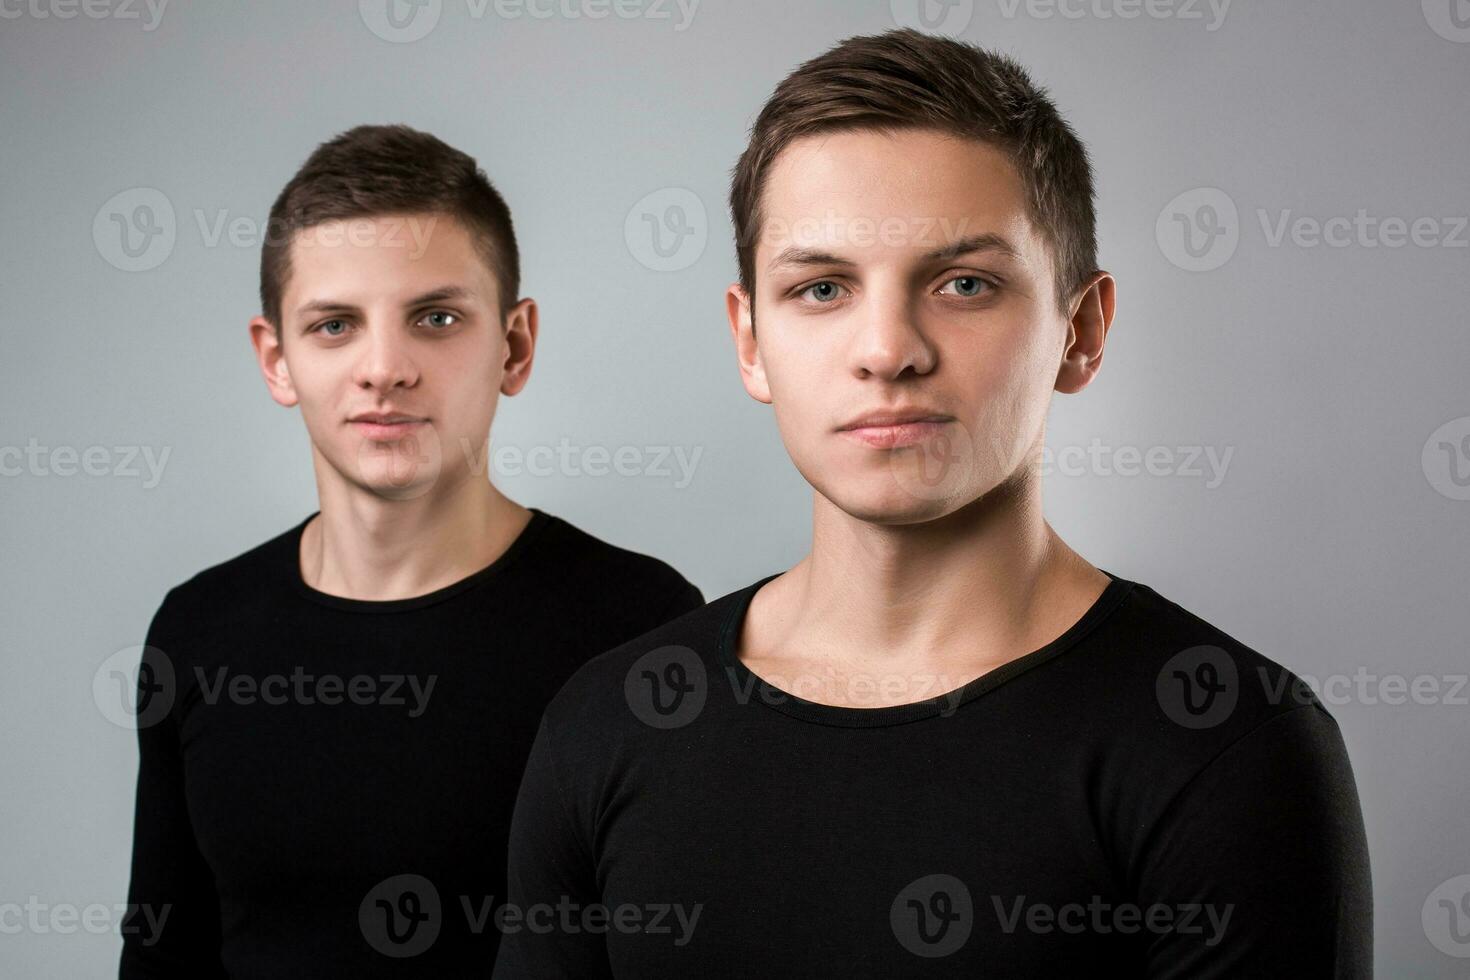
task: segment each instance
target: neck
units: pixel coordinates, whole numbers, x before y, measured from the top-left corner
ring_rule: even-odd
[[[1066,546],[1042,517],[1039,480],[1024,472],[976,501],[939,519],[906,525],[879,525],[852,517],[818,493],[814,500],[812,551],[792,572],[790,614],[783,630],[792,649],[837,660],[929,665],[961,671],[997,665],[1047,643],[1075,622],[1100,594],[1108,578]]]
[[[345,598],[381,601],[414,597],[448,586],[491,564],[506,551],[532,517],[530,511],[501,494],[484,476],[467,473],[454,480],[445,473],[433,489],[419,497],[395,500],[342,480],[330,467],[318,466],[320,515],[309,522],[302,534],[300,561],[302,577],[311,588]]]

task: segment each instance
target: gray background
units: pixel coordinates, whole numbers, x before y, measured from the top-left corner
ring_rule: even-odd
[[[725,323],[721,291],[735,274],[725,184],[754,113],[781,75],[843,36],[885,30],[912,16],[900,2],[701,2],[686,25],[677,6],[641,0],[597,20],[595,0],[560,0],[554,16],[448,0],[423,7],[411,43],[374,34],[373,3],[169,3],[156,23],[146,6],[98,0],[90,13],[59,0],[4,0],[0,22],[0,324],[0,447],[46,447],[46,468],[0,476],[3,604],[0,902],[78,909],[125,902],[137,747],[92,685],[107,658],[138,644],[166,588],[297,523],[316,506],[306,436],[298,417],[272,403],[253,363],[244,324],[256,310],[258,234],[276,192],[318,142],[359,122],[409,122],[477,156],[512,205],[523,254],[525,292],[542,303],[542,338],[529,390],[501,404],[496,445],[664,446],[702,452],[693,476],[497,476],[509,495],[675,564],[713,598],[792,564],[809,543],[809,491],[784,454],[770,412],[742,392]],[[1264,653],[1313,678],[1369,677],[1328,705],[1344,729],[1359,781],[1372,851],[1380,976],[1466,977],[1470,945],[1446,941],[1435,898],[1467,889],[1466,707],[1445,696],[1467,669],[1470,490],[1454,477],[1470,468],[1466,231],[1454,228],[1470,210],[1470,26],[1466,0],[1232,3],[1221,22],[1205,3],[1090,0],[1069,7],[979,0],[954,5],[937,28],[1012,53],[1035,71],[1089,144],[1098,174],[1102,263],[1119,277],[1121,304],[1102,373],[1086,392],[1054,402],[1049,447],[1103,447],[1099,462],[1046,478],[1047,516],[1095,564],[1152,586]],[[0,918],[0,972],[9,977],[103,977],[115,971],[117,935],[14,922]],[[1272,242],[1280,217],[1353,218],[1363,208],[1371,221],[1427,219],[1419,244],[1386,247],[1372,227],[1332,246],[1299,234]],[[667,272],[626,228],[674,200],[688,190],[706,211]],[[111,221],[132,216],[143,187],[163,195],[175,216],[132,271]],[[1392,676],[1441,684],[1430,703],[1385,704],[1377,683]],[[1119,474],[1123,448],[1160,448],[1160,474]],[[1191,446],[1232,453],[1223,477],[1184,465]],[[1225,230],[1199,258],[1184,250],[1182,221]],[[128,446],[169,455],[160,480],[124,465]],[[94,448],[92,471],[67,474],[66,452]],[[239,217],[235,241],[213,229]]]

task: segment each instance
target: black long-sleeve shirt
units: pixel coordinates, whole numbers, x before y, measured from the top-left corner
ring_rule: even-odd
[[[481,909],[503,901],[506,838],[515,793],[543,705],[576,668],[592,657],[702,603],[698,590],[661,561],[612,546],[535,508],[530,523],[498,561],[426,596],[390,601],[349,600],[313,590],[299,575],[299,543],[305,523],[170,590],[152,622],[140,671],[137,707],[140,753],[132,872],[120,975],[125,980],[148,978],[340,978],[488,976],[500,935]]]
[[[762,579],[591,661],[551,700],[528,763],[511,832],[510,881],[496,978],[687,977],[1365,977],[1371,974],[1370,878],[1363,823],[1344,741],[1328,712],[1292,674],[1144,585],[1113,577],[1090,611],[1055,641],[952,691],[899,707],[839,707],[806,701],[757,678],[734,654],[746,610]]]

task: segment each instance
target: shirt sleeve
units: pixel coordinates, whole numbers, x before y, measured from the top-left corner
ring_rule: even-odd
[[[1372,911],[1369,861],[1358,795],[1343,739],[1334,719],[1318,704],[1295,707],[1262,723],[1219,754],[1174,797],[1146,842],[1138,877],[1141,912],[1160,905],[1155,923],[1172,922],[1171,928],[1151,928],[1157,935],[1149,947],[1147,976],[1159,980],[1286,975],[1295,978],[1366,978],[1372,976]]]
[[[220,912],[213,876],[198,847],[187,810],[178,721],[177,659],[169,655],[174,650],[176,597],[171,590],[153,619],[140,665],[137,691],[139,759],[129,902],[121,927],[123,941],[119,980],[160,980],[164,978],[225,978],[220,956]],[[156,718],[144,707],[153,696],[170,698],[166,711]]]
[[[566,805],[559,778],[550,723],[543,715],[519,789],[508,842],[507,907],[517,914],[500,925],[502,934],[493,974],[494,980],[521,980],[525,978],[611,978],[604,931],[585,927],[585,911],[602,908],[588,834],[582,830]]]

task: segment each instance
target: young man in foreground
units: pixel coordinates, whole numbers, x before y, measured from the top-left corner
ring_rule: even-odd
[[[318,148],[276,200],[262,260],[262,315],[249,324],[261,371],[276,402],[301,408],[310,439],[321,509],[281,535],[170,590],[151,624],[139,682],[140,761],[130,903],[168,913],[161,934],[125,930],[121,978],[483,977],[500,937],[481,909],[503,899],[506,837],[515,792],[544,702],[583,661],[703,602],[698,591],[665,563],[609,545],[552,515],[510,501],[487,479],[488,439],[499,393],[514,395],[528,382],[537,335],[536,304],[519,296],[518,258],[509,211],[472,159],[431,136],[399,125],[354,128]]]
[[[814,489],[812,552],[793,568],[717,600],[585,665],[551,701],[532,752],[514,818],[498,977],[805,976],[1367,976],[1371,968],[1370,895],[1365,838],[1349,763],[1334,719],[1280,667],[1147,587],[1096,568],[1068,547],[1042,517],[1038,464],[1051,391],[1080,392],[1098,372],[1114,307],[1114,279],[1096,268],[1091,170],[1077,137],[1015,62],[960,43],[906,31],[849,40],[792,73],[762,110],[736,171],[731,195],[742,275],[727,300],[741,374],[750,396],[771,404],[790,457]]]

